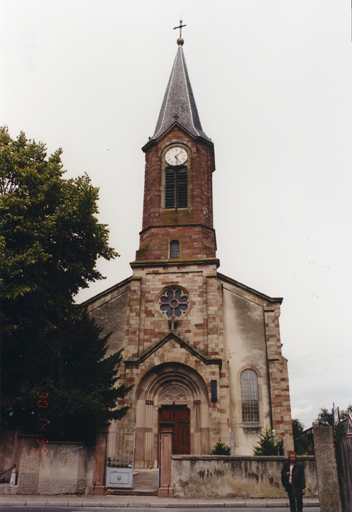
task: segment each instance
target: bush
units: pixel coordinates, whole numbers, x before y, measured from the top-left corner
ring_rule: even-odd
[[[269,456],[278,454],[278,444],[276,440],[275,434],[272,430],[267,428],[261,433],[258,444],[254,448],[254,452],[253,452],[255,456],[265,456],[265,455]]]
[[[211,449],[210,455],[227,455],[227,456],[231,454],[231,450],[229,446],[225,446],[224,444],[220,439],[212,450]]]

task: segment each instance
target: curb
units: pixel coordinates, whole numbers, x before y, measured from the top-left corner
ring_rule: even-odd
[[[133,501],[135,500],[120,502],[94,501],[84,500],[80,501],[61,499],[63,500],[34,500],[25,499],[21,500],[0,500],[0,506],[13,506],[17,507],[46,506],[76,507],[79,508],[85,507],[94,508],[98,507],[127,508],[168,508],[172,509],[183,508],[196,508],[203,509],[215,507],[216,508],[280,508],[289,508],[289,502],[280,500],[260,501],[253,501],[255,500],[226,502],[222,501],[193,502],[189,502],[181,500],[176,502],[167,502],[161,501],[153,502]],[[319,500],[304,501],[304,507],[310,508],[313,507],[319,507]]]

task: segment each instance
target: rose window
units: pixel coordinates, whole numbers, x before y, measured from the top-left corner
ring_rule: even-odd
[[[172,288],[164,291],[159,300],[159,305],[161,313],[169,318],[175,317],[179,318],[186,314],[189,308],[189,299],[187,295],[181,289],[177,288]]]

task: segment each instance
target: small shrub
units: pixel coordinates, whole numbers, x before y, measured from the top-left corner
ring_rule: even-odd
[[[276,455],[278,454],[278,444],[276,440],[275,434],[272,430],[267,428],[261,433],[258,444],[254,447],[254,451],[253,453],[255,456]]]
[[[227,455],[227,456],[231,454],[231,450],[229,446],[225,446],[224,444],[220,439],[212,450],[211,449],[210,455]]]

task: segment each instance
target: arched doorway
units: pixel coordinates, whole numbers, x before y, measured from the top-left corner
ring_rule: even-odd
[[[173,437],[173,453],[196,454],[209,453],[209,425],[208,394],[204,379],[193,369],[183,364],[167,363],[158,366],[149,371],[140,381],[136,395],[137,399],[136,408],[136,446],[135,457],[136,467],[145,468],[157,467],[159,451],[159,439],[161,428],[171,429]]]

